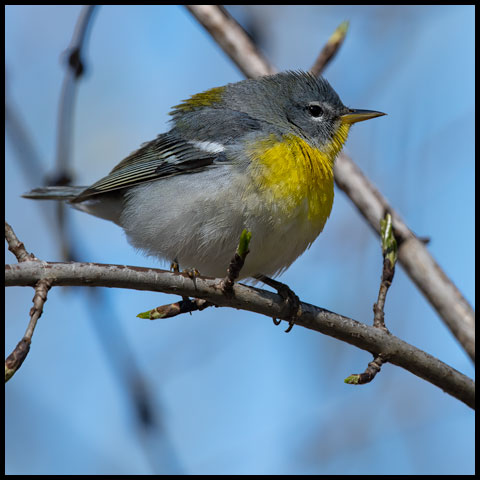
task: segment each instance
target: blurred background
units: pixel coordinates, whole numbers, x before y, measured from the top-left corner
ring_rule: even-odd
[[[363,371],[372,356],[347,344],[297,326],[287,335],[268,318],[232,309],[211,309],[154,323],[136,318],[137,313],[179,299],[168,295],[117,289],[52,288],[26,361],[6,387],[6,474],[474,474],[474,412],[462,403],[402,369],[387,364],[371,384],[358,387],[343,384],[345,376]],[[474,143],[474,6],[231,6],[228,10],[249,32],[278,70],[309,68],[327,39],[343,20],[351,21],[346,41],[325,75],[347,106],[385,111],[388,116],[353,127],[346,150],[418,235],[430,237],[429,250],[473,306],[475,302]],[[242,79],[242,75],[187,10],[179,6],[103,6],[94,15],[85,52],[86,73],[80,82],[75,109],[72,170],[75,185],[92,184],[143,142],[168,129],[168,109],[194,93]],[[53,222],[53,205],[19,198],[21,193],[45,183],[45,176],[54,173],[59,98],[65,70],[63,50],[69,45],[81,6],[6,6],[5,13],[6,70],[5,215],[21,241],[42,260],[62,261],[58,231]],[[333,212],[321,237],[280,278],[304,300],[371,325],[382,265],[380,241],[342,192],[336,190]],[[387,298],[385,319],[391,332],[473,378],[473,363],[399,266]],[[70,209],[65,220],[77,261],[165,267],[132,249],[118,226]],[[6,354],[10,353],[25,332],[34,290],[14,287],[6,289]],[[36,153],[29,151],[27,140],[15,138],[12,113],[25,130]],[[16,259],[5,249],[7,264]]]

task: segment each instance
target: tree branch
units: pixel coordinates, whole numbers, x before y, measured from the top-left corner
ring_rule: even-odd
[[[116,265],[106,265],[91,263],[54,263],[39,261],[26,261],[19,264],[5,266],[5,286],[33,286],[39,280],[50,279],[53,286],[80,286],[126,288],[161,292],[204,299],[218,306],[240,309],[288,321],[291,314],[282,297],[274,293],[241,284],[233,284],[233,295],[225,295],[222,290],[219,279],[197,276],[194,282],[186,273],[177,273],[156,269]],[[349,318],[306,303],[300,303],[301,313],[296,319],[295,324],[333,337],[375,354],[381,353],[387,361],[403,368],[437,386],[474,409],[475,400],[474,381],[430,355],[410,345],[398,338],[380,329],[360,323]]]
[[[187,8],[198,21],[212,36],[217,43],[232,60],[246,77],[252,78],[264,75],[276,73],[276,69],[264,58],[243,28],[223,9],[216,5],[186,5]]]

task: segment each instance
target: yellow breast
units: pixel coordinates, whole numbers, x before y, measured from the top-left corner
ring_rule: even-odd
[[[299,214],[322,228],[332,209],[334,192],[333,187],[333,167],[335,158],[343,146],[348,134],[349,125],[341,124],[337,133],[329,144],[325,145],[321,150],[312,146],[303,139],[290,133],[281,139],[271,134],[268,138],[256,142],[248,147],[249,153],[251,159],[250,170],[252,181],[266,202],[272,202],[284,215]]]

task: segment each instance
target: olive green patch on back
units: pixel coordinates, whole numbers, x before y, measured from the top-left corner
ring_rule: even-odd
[[[175,106],[170,114],[174,114],[177,112],[189,112],[193,111],[197,108],[206,107],[211,106],[221,101],[223,92],[225,89],[225,87],[216,87],[200,93],[191,96],[190,98]]]

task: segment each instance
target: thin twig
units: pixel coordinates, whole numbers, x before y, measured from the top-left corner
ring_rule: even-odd
[[[381,328],[388,331],[385,325],[384,316],[385,318],[384,307],[387,293],[392,283],[395,272],[395,267],[398,256],[398,248],[392,225],[392,218],[389,212],[381,222],[381,236],[383,263],[382,274],[377,301],[373,307],[374,315],[373,326],[377,328]]]
[[[388,212],[385,217],[381,222],[381,238],[383,262],[382,274],[377,301],[373,306],[374,317],[373,326],[389,333],[384,320],[385,315],[384,310],[387,292],[393,280],[398,251],[396,239],[392,227],[392,217]],[[353,374],[345,379],[345,383],[356,384],[365,384],[371,382],[380,371],[382,366],[386,361],[381,353],[374,356],[374,360],[369,363],[364,373],[360,374]]]
[[[181,314],[188,313],[195,311],[201,311],[208,307],[214,306],[213,304],[205,300],[197,298],[189,299],[191,298],[186,297],[181,301],[160,306],[148,311],[138,314],[137,317],[152,320],[171,318]]]
[[[16,257],[18,262],[22,262],[31,260],[35,260],[35,256],[27,251],[23,243],[17,237],[11,226],[5,221],[5,238],[8,244],[8,248]]]
[[[244,229],[241,234],[238,247],[227,269],[227,274],[220,284],[221,288],[225,294],[232,294],[235,280],[239,277],[240,272],[243,267],[246,257],[249,252],[249,245],[251,238],[251,234],[248,230]]]
[[[50,279],[40,279],[35,286],[35,293],[33,299],[33,306],[30,311],[30,320],[23,338],[21,340],[5,361],[5,383],[16,373],[23,363],[30,349],[31,340],[38,320],[43,312],[43,307],[47,299],[47,294],[52,284]]]
[[[345,21],[340,24],[324,46],[310,70],[311,73],[318,77],[322,74],[326,67],[333,59],[342,45],[348,30],[349,22]]]
[[[9,380],[21,366],[23,362],[28,354],[30,347],[30,342],[22,338],[10,355],[6,358],[5,363],[5,383]]]
[[[408,274],[447,325],[471,358],[475,359],[475,315],[472,308],[453,283],[431,256],[423,243],[419,241],[384,198],[348,156],[340,154],[335,162],[334,173],[335,182],[347,195],[374,229],[380,234],[379,223],[386,211],[391,212],[396,236],[399,240],[399,260]],[[222,29],[210,29],[204,25],[213,37],[222,47],[236,65],[248,76],[268,75],[276,70],[260,53],[243,29],[237,29],[236,34],[226,40],[227,33]],[[214,13],[215,6],[209,6],[211,13],[221,22],[220,16],[224,15],[220,8]],[[238,53],[244,48],[248,54],[242,55]],[[198,15],[198,20],[203,24],[204,20]]]
[[[38,320],[43,312],[43,307],[47,299],[48,292],[52,285],[51,279],[40,279],[37,283],[35,287],[35,294],[33,298],[33,305],[30,311],[30,321],[25,334],[24,338],[31,340],[34,331]]]
[[[368,364],[367,368],[363,373],[359,374],[352,374],[343,381],[348,384],[359,385],[370,383],[380,371],[382,366],[385,362],[381,354],[377,355],[374,355],[374,360]]]
[[[222,285],[222,289],[227,295],[233,291],[233,286],[235,281],[238,277],[240,272],[243,267],[244,263],[244,259],[236,252],[229,265],[227,269],[227,273],[226,277],[222,280],[221,285]]]

